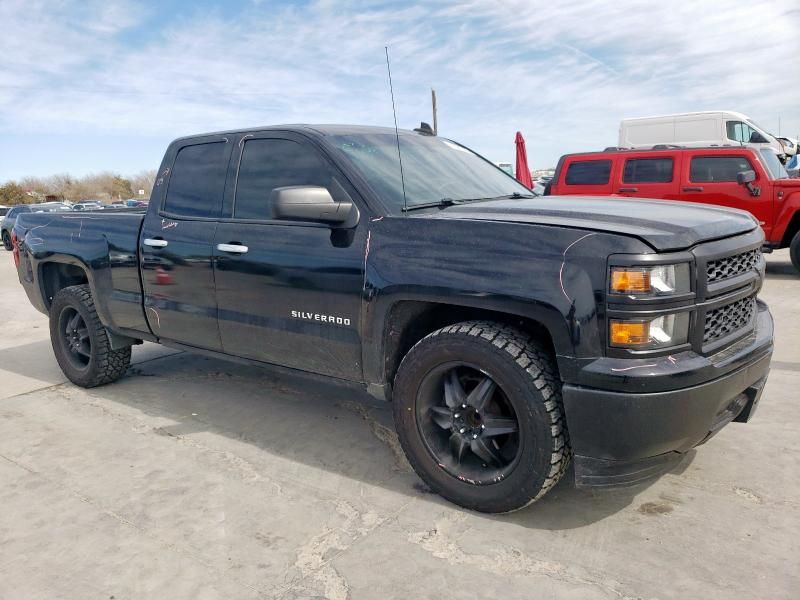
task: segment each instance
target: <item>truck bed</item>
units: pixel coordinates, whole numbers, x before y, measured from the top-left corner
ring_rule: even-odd
[[[138,258],[139,236],[146,208],[68,213],[26,213],[19,216],[13,230],[19,240],[24,240],[33,257],[40,261],[39,281],[45,289],[40,294],[29,285],[24,286],[32,302],[41,311],[47,313],[52,296],[47,287],[57,288],[58,282],[67,279],[71,285],[87,282],[100,292],[95,297],[96,306],[103,321],[115,329],[145,332],[149,331],[142,309],[142,291],[139,273]],[[19,274],[23,284],[34,282],[30,257],[23,254]],[[78,281],[79,277],[88,278],[92,281]]]

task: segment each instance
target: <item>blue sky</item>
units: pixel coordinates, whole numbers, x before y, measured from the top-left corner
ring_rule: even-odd
[[[130,174],[157,166],[168,141],[180,135],[231,128],[294,122],[392,125],[383,46],[390,45],[399,125],[408,129],[430,118],[430,87],[438,91],[440,133],[464,143],[493,160],[513,160],[515,131],[526,135],[530,167],[551,167],[564,152],[596,149],[615,144],[620,118],[674,112],[721,109],[741,111],[777,134],[779,116],[783,135],[800,134],[800,12],[795,3],[744,1],[643,2],[627,0],[575,3],[532,0],[483,0],[423,2],[220,2],[171,0],[152,2],[1,0],[0,17],[0,180],[68,172],[76,175],[107,170]]]

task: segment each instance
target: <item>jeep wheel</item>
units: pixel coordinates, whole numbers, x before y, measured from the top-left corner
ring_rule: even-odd
[[[9,232],[4,230],[2,233],[2,242],[5,249],[9,251],[13,250],[11,239]]]
[[[98,317],[88,285],[66,287],[56,294],[50,309],[50,329],[51,341],[57,361],[67,378],[77,385],[88,388],[112,382],[120,378],[126,371],[130,363],[131,347],[112,350],[108,335]]]
[[[798,231],[793,238],[790,244],[790,257],[793,265],[796,270],[800,273],[800,231]]]
[[[508,512],[522,508],[544,495],[563,476],[571,456],[560,392],[560,386],[551,355],[528,335],[514,328],[490,322],[472,321],[449,326],[435,331],[416,344],[404,358],[397,373],[393,398],[395,423],[402,446],[417,474],[437,493],[463,507],[489,513]]]

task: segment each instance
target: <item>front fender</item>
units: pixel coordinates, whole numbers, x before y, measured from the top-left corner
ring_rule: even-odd
[[[608,255],[622,252],[653,252],[640,241],[616,235],[561,227],[459,220],[394,218],[373,224],[370,247],[365,260],[365,309],[363,313],[365,379],[375,382],[385,382],[386,331],[391,327],[392,309],[398,302],[417,301],[498,312],[536,321],[549,332],[561,367],[568,372],[572,357],[602,356],[605,340],[601,327]]]

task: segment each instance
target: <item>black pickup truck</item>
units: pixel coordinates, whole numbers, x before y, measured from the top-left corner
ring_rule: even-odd
[[[764,278],[763,233],[745,212],[663,201],[537,196],[480,156],[448,139],[406,131],[350,126],[284,126],[200,135],[175,140],[165,153],[147,212],[20,215],[12,234],[19,277],[33,305],[50,316],[52,343],[58,362],[71,382],[87,387],[113,382],[127,371],[131,346],[144,340],[218,356],[297,369],[350,381],[393,403],[396,428],[411,465],[432,490],[463,506],[487,512],[512,511],[537,499],[555,485],[573,459],[577,486],[632,484],[668,470],[686,452],[732,421],[748,421],[757,404],[768,373],[773,344],[773,322],[766,305],[756,298]]]

